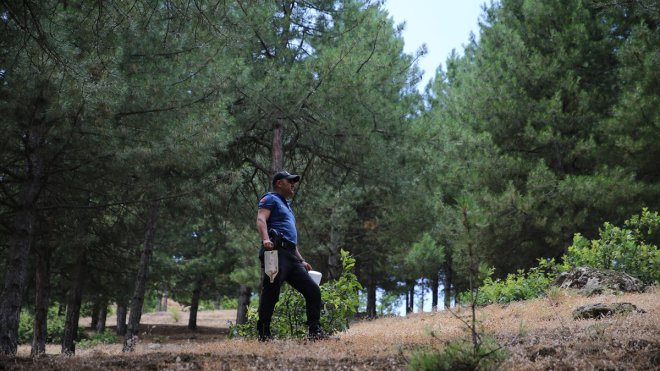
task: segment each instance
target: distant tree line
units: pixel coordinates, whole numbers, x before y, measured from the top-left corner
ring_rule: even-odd
[[[380,1],[358,0],[271,1],[265,2],[192,0],[84,1],[24,1],[0,2],[0,270],[3,279],[0,297],[0,354],[16,354],[21,309],[34,314],[33,356],[45,352],[48,309],[56,305],[66,320],[61,352],[73,354],[81,311],[104,325],[109,304],[117,304],[117,332],[125,337],[124,350],[132,349],[146,298],[162,293],[191,307],[188,326],[194,330],[200,302],[227,296],[238,297],[237,323],[245,321],[250,297],[260,289],[255,226],[256,202],[268,189],[270,176],[282,168],[303,175],[294,202],[304,256],[330,280],[341,272],[340,250],[347,250],[357,259],[356,273],[365,290],[367,314],[376,315],[378,288],[406,297],[406,306],[412,308],[416,284],[427,281],[433,289],[432,305],[437,308],[440,284],[444,285],[445,306],[465,286],[466,245],[500,276],[533,265],[538,257],[559,257],[570,244],[574,232],[594,237],[603,221],[621,222],[645,206],[657,210],[660,190],[659,174],[658,13],[656,2],[540,1],[504,0],[485,8],[479,35],[438,70],[422,95],[415,88],[421,77],[416,62],[425,52],[423,48],[413,55],[403,53],[402,25],[395,25]]]

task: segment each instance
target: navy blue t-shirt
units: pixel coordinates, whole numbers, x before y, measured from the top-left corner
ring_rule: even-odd
[[[287,201],[280,195],[273,192],[269,192],[260,199],[258,206],[259,209],[267,209],[271,212],[267,222],[268,230],[274,229],[283,235],[283,238],[292,244],[297,245],[297,234],[295,217]]]

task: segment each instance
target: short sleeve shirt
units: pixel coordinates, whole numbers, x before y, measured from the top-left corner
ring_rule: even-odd
[[[259,209],[267,209],[271,212],[267,222],[267,230],[274,229],[282,234],[283,238],[292,244],[297,246],[297,234],[295,217],[290,206],[284,197],[274,192],[269,192],[260,199],[258,206]]]

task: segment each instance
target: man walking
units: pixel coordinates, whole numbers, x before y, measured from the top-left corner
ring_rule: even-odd
[[[295,222],[295,217],[287,200],[293,196],[295,185],[300,179],[299,175],[291,174],[285,171],[281,171],[274,175],[272,182],[272,191],[263,196],[259,202],[256,223],[258,232],[262,241],[262,246],[259,254],[262,270],[262,290],[259,303],[257,327],[260,341],[267,341],[272,339],[270,324],[275,305],[279,298],[281,285],[286,281],[304,296],[306,304],[307,323],[309,327],[309,339],[318,339],[326,337],[319,325],[321,305],[320,289],[307,272],[312,269],[311,265],[304,261],[297,247],[298,238]],[[263,273],[264,265],[264,251],[277,250],[279,269],[272,284],[270,278]]]

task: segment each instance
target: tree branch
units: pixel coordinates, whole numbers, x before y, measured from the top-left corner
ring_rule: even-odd
[[[171,111],[189,107],[205,100],[217,92],[217,90],[211,90],[205,94],[201,97],[195,100],[182,105],[166,107],[162,108],[155,108],[143,110],[135,111],[120,112],[114,115],[119,118],[132,115],[136,115],[152,113],[158,113]]]
[[[367,59],[360,65],[355,74],[359,74],[362,69],[370,60],[373,56],[375,52],[379,37],[382,27],[382,22],[380,22],[378,27],[376,36],[373,42],[373,44],[371,52]]]

